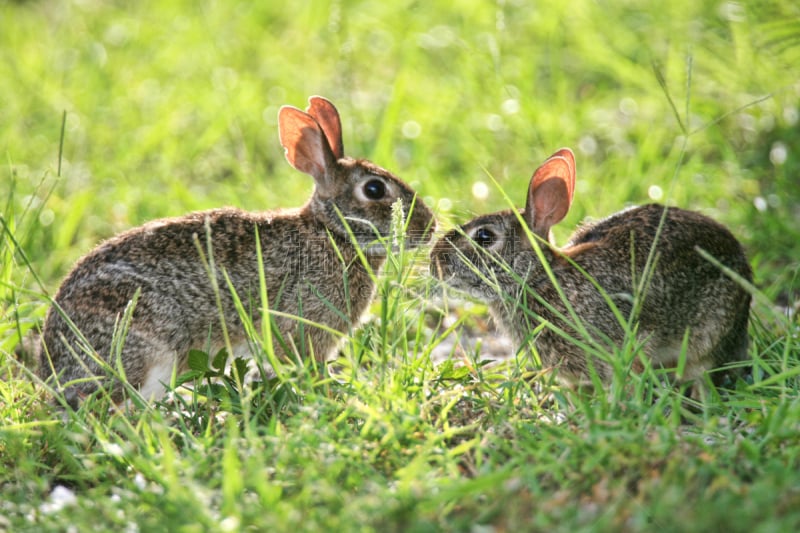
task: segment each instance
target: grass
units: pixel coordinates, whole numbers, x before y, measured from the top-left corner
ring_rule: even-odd
[[[290,9],[279,3],[121,3],[32,1],[0,2],[0,52],[0,133],[3,236],[0,257],[0,529],[19,531],[76,530],[183,531],[265,529],[327,530],[790,531],[800,527],[800,414],[797,301],[800,248],[800,161],[798,8],[793,2],[723,3],[680,0],[639,7],[637,3],[573,1],[566,7],[518,2],[296,2]],[[458,335],[489,338],[482,305],[465,302],[444,313],[425,277],[407,265],[384,274],[370,318],[348,341],[331,370],[287,367],[281,379],[241,388],[234,379],[227,394],[177,396],[162,404],[110,410],[102,397],[73,412],[53,409],[13,354],[21,335],[40,322],[62,275],[99,240],[147,220],[227,204],[254,210],[302,204],[311,190],[311,180],[286,165],[276,136],[278,106],[303,106],[310,94],[324,94],[337,104],[344,120],[345,151],[394,170],[435,206],[443,227],[508,205],[503,193],[521,206],[531,171],[559,146],[573,146],[579,163],[574,207],[555,233],[560,243],[583,218],[605,216],[628,204],[657,200],[703,211],[728,225],[749,251],[758,292],[750,326],[754,373],[692,412],[682,408],[679,396],[652,376],[619,375],[604,394],[584,395],[550,386],[546,375],[531,380],[529,360],[520,354],[499,365],[485,364],[486,350],[466,347],[441,364],[432,355]]]

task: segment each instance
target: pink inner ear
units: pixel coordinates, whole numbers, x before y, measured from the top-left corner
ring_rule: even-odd
[[[564,201],[568,194],[563,180],[551,178],[540,182],[536,190],[534,201],[534,218],[533,229],[541,228],[547,232],[549,231],[550,227],[564,218],[568,211],[569,203]]]
[[[324,133],[333,154],[337,160],[344,157],[341,122],[338,112],[333,104],[325,98],[318,96],[312,96],[309,100],[308,114],[318,122]]]
[[[575,179],[575,160],[571,149],[565,148],[557,152],[543,163],[534,173],[531,180],[525,211],[525,218],[532,230],[543,238],[547,238],[551,227],[566,216],[573,198]]]
[[[296,108],[289,106],[285,106],[280,109],[279,116],[279,134],[281,143],[285,150],[286,158],[293,167],[314,177],[318,183],[324,182],[327,168],[332,164],[332,155],[318,123],[311,116]]]
[[[564,181],[567,193],[568,201],[567,209],[572,202],[576,175],[576,168],[574,154],[569,148],[562,148],[547,159],[534,173],[532,180],[534,188],[542,181],[555,177]]]

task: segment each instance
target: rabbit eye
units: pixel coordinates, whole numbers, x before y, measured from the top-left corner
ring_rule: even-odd
[[[367,198],[371,200],[378,200],[383,199],[386,194],[386,185],[380,180],[376,179],[372,179],[365,184],[363,188],[364,193]]]
[[[474,242],[479,246],[483,248],[487,248],[496,241],[496,237],[495,233],[485,227],[481,227],[476,230],[473,236]]]

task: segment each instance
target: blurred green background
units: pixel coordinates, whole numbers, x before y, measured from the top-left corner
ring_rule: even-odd
[[[70,264],[100,239],[153,218],[226,204],[255,210],[302,204],[310,193],[313,180],[286,165],[277,137],[277,109],[285,103],[304,108],[309,94],[329,97],[342,113],[346,153],[370,159],[403,177],[437,208],[445,227],[477,213],[508,207],[495,182],[520,206],[533,168],[557,148],[570,145],[577,153],[579,178],[573,210],[555,232],[561,243],[585,217],[601,217],[630,204],[656,200],[698,209],[723,221],[743,240],[755,266],[757,283],[771,296],[783,298],[793,290],[800,252],[800,5],[792,1],[738,2],[678,0],[647,2],[574,0],[568,3],[464,0],[449,1],[137,2],[31,0],[0,3],[0,148],[5,159],[0,175],[7,219],[16,221],[17,237],[47,285],[53,288]],[[66,112],[61,175],[57,175],[62,113]]]

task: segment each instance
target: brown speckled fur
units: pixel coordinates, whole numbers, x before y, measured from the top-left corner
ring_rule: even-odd
[[[257,321],[261,309],[256,241],[256,229],[261,245],[270,308],[343,332],[356,325],[372,298],[376,287],[336,209],[345,217],[372,270],[377,271],[385,260],[382,246],[374,246],[377,232],[386,237],[391,231],[391,205],[400,198],[407,213],[414,201],[408,232],[410,247],[429,241],[434,223],[432,213],[409,187],[387,171],[368,162],[344,157],[338,115],[332,104],[319,97],[311,97],[308,113],[287,106],[280,110],[281,139],[291,165],[313,176],[318,184],[309,202],[301,208],[252,213],[233,208],[222,208],[151,222],[107,240],[79,261],[64,280],[44,323],[40,375],[47,380],[55,372],[61,385],[89,375],[104,375],[98,365],[88,357],[60,311],[67,315],[101,358],[108,360],[115,326],[137,290],[141,291],[121,357],[127,380],[140,388],[157,368],[162,373],[176,365],[179,372],[186,369],[186,355],[190,349],[219,349],[223,343],[220,314],[210,280],[196,243],[208,254],[206,235],[210,232],[224,319],[234,346],[245,342],[244,331],[222,271],[227,273],[241,301]],[[340,337],[310,325],[301,326],[294,318],[276,317],[277,328],[298,354],[324,360],[336,350]],[[64,388],[70,402],[96,389],[96,383],[89,381]],[[370,201],[360,189],[376,178],[386,187],[385,197]],[[277,353],[285,355],[276,341]]]
[[[657,367],[674,368],[677,364],[685,331],[689,331],[686,365],[683,378],[689,382],[710,369],[747,358],[750,294],[695,250],[700,247],[749,282],[753,277],[741,245],[726,228],[700,213],[654,204],[629,209],[578,229],[565,247],[560,249],[547,242],[551,225],[558,222],[568,209],[572,189],[569,185],[560,201],[566,205],[561,215],[536,227],[533,207],[518,212],[535,234],[542,238],[541,250],[567,300],[586,327],[598,349],[606,352],[623,342],[624,330],[599,291],[573,263],[577,264],[605,290],[627,321],[632,311],[634,287],[641,277],[665,208],[668,212],[657,242],[655,268],[646,287],[638,319],[637,339],[644,343],[644,353]],[[431,252],[431,272],[450,285],[487,302],[498,323],[520,347],[530,341],[533,330],[544,320],[554,327],[546,327],[534,338],[537,351],[545,367],[558,367],[560,377],[571,383],[586,381],[590,359],[602,380],[610,380],[611,366],[558,334],[556,328],[584,342],[538,257],[517,215],[510,210],[477,217],[443,237]],[[562,151],[545,163],[534,176],[544,182],[548,172],[574,173],[573,155]],[[479,246],[474,239],[479,229],[497,237],[487,246]]]

